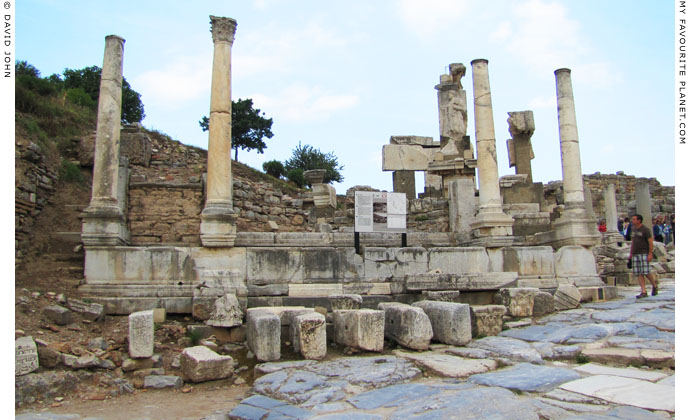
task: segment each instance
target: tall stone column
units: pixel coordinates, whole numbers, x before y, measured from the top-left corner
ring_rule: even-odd
[[[616,190],[614,184],[610,183],[606,187],[604,191],[605,209],[606,220],[607,228],[607,232],[613,232],[618,233],[618,217],[616,203]]]
[[[206,199],[204,208],[201,214],[201,237],[202,245],[208,247],[228,247],[234,245],[236,234],[236,216],[233,211],[232,194],[231,146],[231,52],[237,23],[234,19],[222,17],[210,16],[212,37],[214,44],[214,49],[209,124],[209,137],[207,171]]]
[[[476,59],[471,62],[473,79],[475,133],[477,145],[477,161],[479,184],[479,206],[476,221],[472,224],[473,236],[479,238],[483,237],[512,236],[513,218],[503,212],[499,186],[495,136],[488,68],[488,59]]]
[[[651,206],[650,193],[649,186],[648,182],[644,181],[638,181],[635,187],[636,209],[636,213],[641,215],[643,218],[643,225],[648,227],[651,231],[653,226]]]
[[[570,69],[562,68],[555,71],[559,128],[565,211],[554,224],[556,235],[555,246],[574,245],[593,246],[597,244],[600,237],[596,228],[596,222],[586,211],[584,186],[581,168],[579,142]]]
[[[122,91],[122,78],[124,39],[115,35],[110,35],[105,38],[105,47],[100,86],[97,127],[95,143],[92,194],[90,203],[82,215],[82,240],[86,246],[109,246],[124,245],[128,242],[129,234],[126,227],[125,217],[118,199],[120,150],[120,134]]]

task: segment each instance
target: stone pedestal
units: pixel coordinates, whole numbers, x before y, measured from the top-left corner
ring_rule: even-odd
[[[474,237],[512,236],[513,218],[503,213],[498,178],[495,138],[488,70],[488,61],[484,59],[472,60],[475,125],[475,129],[477,145],[477,162],[479,181],[479,205],[477,217],[472,225]]]
[[[635,187],[636,209],[636,213],[641,215],[643,218],[643,225],[648,227],[648,229],[652,230],[653,222],[652,218],[650,194],[649,188],[649,184],[645,181],[638,181]]]
[[[459,241],[464,242],[471,239],[471,226],[473,221],[477,203],[475,195],[475,188],[474,181],[469,178],[463,178],[451,182],[449,186],[449,218],[450,230],[460,236]]]
[[[122,71],[124,39],[110,34],[106,39],[103,66],[101,76],[94,158],[92,193],[90,204],[83,212],[82,239],[86,246],[109,246],[126,245],[129,237],[122,205],[117,198],[120,180],[119,160],[122,89]]]
[[[214,49],[209,126],[209,135],[207,181],[205,206],[201,214],[200,236],[203,246],[210,247],[230,247],[234,245],[236,234],[236,216],[233,212],[232,195],[231,150],[231,49],[233,44],[236,25],[236,21],[229,18],[210,16]]]
[[[598,243],[600,237],[596,229],[596,221],[587,214],[585,200],[584,186],[582,177],[578,136],[570,69],[563,68],[555,71],[557,92],[558,115],[565,210],[562,216],[554,224],[556,231],[556,242],[553,246],[576,245],[592,246]]]

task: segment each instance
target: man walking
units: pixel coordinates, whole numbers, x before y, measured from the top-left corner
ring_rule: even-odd
[[[646,291],[645,282],[645,277],[649,280],[652,285],[652,296],[658,295],[658,288],[653,276],[650,272],[649,262],[651,262],[653,254],[653,239],[649,228],[642,225],[643,217],[637,214],[632,217],[632,224],[631,239],[632,241],[629,260],[630,258],[632,261],[633,274],[638,276],[639,283],[641,288],[641,293],[635,298],[644,298],[648,296]]]

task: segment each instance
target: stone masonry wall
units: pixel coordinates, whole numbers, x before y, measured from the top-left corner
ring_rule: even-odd
[[[54,191],[58,180],[58,175],[55,166],[48,163],[44,154],[38,145],[30,141],[15,139],[15,263],[19,263],[28,244],[32,227],[36,219],[47,203]]]
[[[628,217],[635,212],[635,186],[638,181],[643,180],[649,182],[653,216],[675,214],[675,186],[662,186],[656,178],[649,178],[637,177],[619,172],[615,174],[602,174],[597,172],[590,175],[583,175],[584,184],[591,190],[593,209],[597,220],[605,219],[605,211],[604,190],[609,183],[613,183],[616,188],[616,204],[619,217]],[[544,191],[547,204],[563,204],[562,181],[552,181],[545,186]]]

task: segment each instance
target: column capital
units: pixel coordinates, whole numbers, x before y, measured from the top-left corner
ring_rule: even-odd
[[[488,60],[487,59],[479,58],[480,59],[476,59],[472,60],[470,64],[473,66],[480,63],[488,64]]]
[[[116,41],[120,43],[120,44],[124,44],[125,43],[125,39],[117,35],[111,34],[112,35],[107,35],[105,38],[106,42],[109,41]]]
[[[571,69],[567,68],[561,68],[554,71],[554,74],[557,75],[560,73],[565,73],[569,74],[571,73]]]
[[[219,17],[210,15],[211,25],[211,30],[213,41],[214,43],[219,42],[228,42],[232,44],[234,41],[234,37],[236,29],[237,23],[235,19],[224,17]]]

